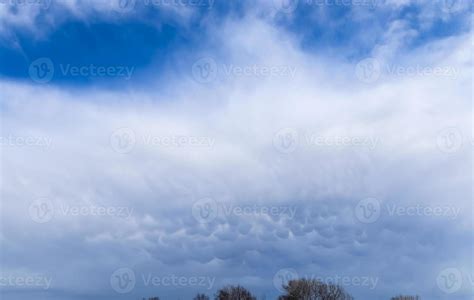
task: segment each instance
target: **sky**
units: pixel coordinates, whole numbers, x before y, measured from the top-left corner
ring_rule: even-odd
[[[309,278],[339,284],[356,299],[378,300],[400,295],[420,295],[423,300],[472,299],[474,292],[474,209],[472,203],[472,17],[471,2],[458,0],[123,0],[0,0],[0,155],[1,171],[0,294],[2,299],[138,299],[155,296],[165,299],[190,299],[199,292],[211,295],[227,284],[241,284],[261,299],[275,299],[282,294],[281,284],[296,278]]]

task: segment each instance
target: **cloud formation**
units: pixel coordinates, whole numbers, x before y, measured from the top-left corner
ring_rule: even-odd
[[[252,8],[244,3],[243,14],[215,21],[204,18],[208,46],[177,52],[182,64],[159,71],[144,69],[147,85],[111,90],[97,84],[76,89],[51,82],[44,84],[2,78],[0,84],[2,103],[2,269],[8,279],[2,290],[7,300],[34,296],[40,299],[127,299],[158,295],[162,298],[190,297],[198,291],[210,293],[228,283],[242,283],[258,295],[277,296],[279,275],[313,277],[339,282],[358,299],[384,299],[400,293],[419,294],[428,299],[468,299],[472,293],[472,267],[471,134],[471,35],[463,30],[407,47],[407,43],[424,32],[407,17],[392,20],[376,41],[367,41],[367,55],[329,55],[304,48],[307,32],[293,29],[291,23],[302,7],[284,15],[271,3],[263,2]],[[87,22],[95,17],[102,4],[89,5],[77,1],[62,5]],[[354,20],[376,12],[407,9],[408,1],[392,1],[373,11],[363,11],[359,6],[350,10]],[[439,7],[414,14],[424,29],[441,17]],[[12,21],[3,17],[3,29],[28,22],[36,12],[29,6]],[[461,273],[461,286],[442,285],[451,268]],[[38,284],[23,288],[15,279],[29,276]],[[315,15],[330,14],[319,6],[310,6]],[[372,39],[358,32],[357,41]],[[3,10],[3,15],[9,16],[12,10]],[[53,13],[52,23],[61,17]],[[342,24],[328,24],[338,29]]]

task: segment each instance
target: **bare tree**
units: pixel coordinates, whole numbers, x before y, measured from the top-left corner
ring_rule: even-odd
[[[218,292],[215,297],[215,300],[256,300],[256,296],[255,298],[248,290],[243,287],[239,286],[227,286],[218,291]]]
[[[194,300],[208,300],[210,299],[207,295],[203,294],[197,294],[194,298]]]
[[[331,283],[327,283],[327,284],[317,280],[299,279],[297,280],[292,280],[286,285],[282,287],[286,290],[286,295],[280,296],[278,300],[353,300],[353,297],[348,294],[343,288],[337,285]]]

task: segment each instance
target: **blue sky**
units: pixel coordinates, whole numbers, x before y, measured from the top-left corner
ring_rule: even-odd
[[[280,293],[281,280],[298,277],[316,278],[340,284],[357,299],[387,299],[398,294],[421,295],[422,299],[472,299],[474,285],[472,181],[472,13],[469,1],[380,0],[246,1],[133,1],[127,6],[116,0],[0,1],[1,184],[2,211],[0,292],[5,299],[139,299],[158,295],[162,299],[191,299],[198,291],[212,295],[225,284],[243,284],[256,295],[275,300]]]

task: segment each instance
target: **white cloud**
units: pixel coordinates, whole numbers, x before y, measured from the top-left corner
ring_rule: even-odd
[[[272,285],[273,274],[280,268],[292,267],[302,274],[363,276],[377,276],[381,284],[373,291],[353,286],[346,287],[354,294],[368,298],[390,297],[402,289],[419,291],[431,298],[440,297],[431,276],[448,265],[466,266],[472,257],[467,247],[472,221],[470,195],[470,168],[466,163],[471,152],[470,133],[470,43],[467,35],[431,43],[412,53],[382,62],[407,67],[419,63],[427,67],[448,66],[458,71],[457,77],[428,74],[383,74],[374,84],[360,82],[355,74],[355,65],[302,52],[294,40],[261,20],[249,17],[239,21],[229,22],[213,33],[226,55],[212,53],[219,68],[255,66],[293,66],[296,70],[295,77],[282,76],[264,77],[219,74],[214,82],[203,85],[189,79],[170,82],[169,94],[174,96],[171,102],[152,87],[132,94],[122,91],[70,91],[56,87],[1,81],[3,138],[12,137],[15,144],[2,146],[3,244],[5,248],[2,270],[17,272],[20,260],[30,273],[43,272],[53,275],[53,289],[87,293],[108,293],[108,277],[113,270],[126,264],[141,272],[200,274],[218,277],[217,284],[239,280],[255,289],[263,288],[276,293]],[[210,197],[227,208],[232,205],[250,209],[251,215],[219,214],[213,222],[201,225],[192,214],[194,201]],[[417,205],[432,207],[450,205],[461,209],[461,215],[453,221],[441,216],[389,216],[385,206],[394,203],[406,207]],[[96,206],[133,208],[132,217],[64,215],[63,206]],[[354,208],[359,200],[375,196],[383,206],[381,219],[373,224],[362,224],[354,216]],[[44,197],[52,201],[55,216],[49,223],[39,224],[32,221],[28,209],[32,201]],[[129,153],[116,153],[110,137],[119,128],[131,128],[137,140]],[[292,128],[301,138],[294,152],[287,154],[280,152],[274,141],[281,128]],[[443,152],[439,132],[451,127],[458,128],[464,139],[464,145],[454,153]],[[255,204],[265,207],[296,207],[296,217],[256,215]],[[379,142],[371,149],[368,144],[331,146],[330,142],[354,137],[375,139]],[[21,146],[18,137],[51,138],[51,147]],[[396,48],[406,36],[402,26],[387,33],[388,44]],[[203,137],[214,140],[212,146],[190,144]],[[324,138],[322,144],[307,144],[311,136]],[[427,279],[415,282],[407,273]],[[459,299],[469,299],[466,286]],[[172,142],[184,136],[179,147]],[[136,289],[136,296],[143,295],[141,288]]]

